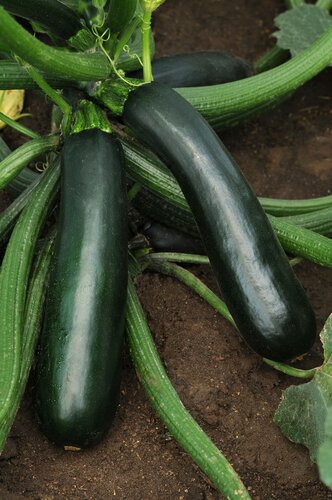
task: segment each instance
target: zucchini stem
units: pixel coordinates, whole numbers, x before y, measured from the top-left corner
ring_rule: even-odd
[[[151,57],[150,37],[151,25],[152,12],[146,9],[143,14],[141,32],[142,30],[142,52],[143,70],[143,74],[144,82],[149,83],[153,80],[152,72]]]
[[[50,86],[42,76],[34,67],[24,62],[22,64],[28,73],[38,86],[53,102],[55,104],[60,108],[65,115],[70,115],[72,111],[70,105],[63,99],[59,93]]]

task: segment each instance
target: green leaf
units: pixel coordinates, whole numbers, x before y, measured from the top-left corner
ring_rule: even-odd
[[[330,488],[332,489],[332,408],[329,408],[326,419],[325,428],[325,439],[323,443],[320,447],[318,451],[318,466],[321,480]]]
[[[277,44],[280,48],[290,50],[292,56],[295,56],[307,48],[326,31],[332,22],[332,18],[327,11],[313,5],[305,5],[289,10],[277,16],[274,21],[279,30],[273,34],[277,39]]]
[[[326,440],[327,435],[325,425],[328,413],[332,408],[332,313],[326,323],[320,336],[324,350],[324,360],[323,364],[317,371],[313,379],[308,383],[296,386],[291,386],[283,392],[282,400],[275,414],[274,421],[280,428],[282,432],[290,441],[305,445],[308,449],[312,460],[316,463],[319,448]],[[332,440],[330,438],[328,446],[330,453],[332,449]],[[326,446],[324,449],[326,454]]]

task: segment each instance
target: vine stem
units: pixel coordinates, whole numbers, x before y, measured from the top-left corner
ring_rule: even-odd
[[[198,278],[189,271],[173,263],[159,260],[151,260],[152,253],[141,260],[148,263],[148,267],[153,270],[177,279],[187,286],[201,297],[220,314],[233,326],[237,328],[235,323],[225,303]],[[309,370],[304,370],[292,367],[286,364],[262,358],[265,363],[277,370],[290,376],[300,378],[311,378],[315,375],[317,368]]]
[[[310,369],[306,370],[296,368],[282,363],[278,363],[274,361],[269,359],[263,358],[264,362],[270,366],[283,373],[290,376],[298,378],[307,379],[313,378],[314,376],[317,372],[317,368]]]
[[[206,87],[181,88],[176,90],[209,120],[214,117],[224,116],[230,113],[236,113],[255,108],[273,100],[277,100],[295,90],[322,71],[331,62],[332,40],[332,24],[322,36],[309,47],[295,57],[280,66],[243,80]]]
[[[224,496],[230,500],[251,499],[241,480],[231,465],[200,427],[185,408],[167,375],[156,349],[134,286],[129,276],[128,285],[127,312],[126,316],[127,336],[131,355],[136,371],[144,389],[153,407],[163,422],[179,444],[191,457]]]
[[[19,61],[28,73],[30,77],[34,80],[40,89],[52,100],[54,104],[58,106],[64,114],[70,116],[72,112],[70,105],[64,100],[58,92],[51,87],[37,70],[32,66],[24,61]]]
[[[19,123],[8,116],[1,112],[0,113],[0,120],[2,121],[12,128],[16,130],[22,134],[33,139],[40,137],[38,133],[35,132],[29,128]]]
[[[59,143],[59,137],[54,134],[48,136],[35,138],[25,143],[13,151],[0,162],[0,189],[3,189],[13,178],[17,176],[22,169],[30,162],[42,154],[55,150]]]
[[[54,231],[45,242],[41,251],[36,260],[29,285],[28,294],[25,306],[25,321],[23,335],[20,375],[16,390],[9,409],[5,419],[0,427],[0,450],[3,448],[17,411],[25,389],[33,359],[34,354],[39,333],[43,310],[43,304],[46,291],[46,284],[53,248],[55,233]]]
[[[0,306],[1,312],[0,325],[0,428],[4,423],[12,406],[20,376],[22,364],[21,358],[24,326],[24,313],[26,302],[27,287],[36,243],[41,229],[56,197],[60,173],[60,165],[56,163],[48,168],[34,193],[18,219],[8,244],[2,264],[0,279]]]
[[[210,263],[209,258],[205,255],[190,254],[174,252],[152,252],[154,253],[148,254],[147,259],[153,262],[175,262],[177,263],[182,262],[188,264],[203,264],[209,265]],[[299,257],[294,258],[289,260],[290,265],[294,266],[303,261],[303,259]]]
[[[209,258],[204,255],[189,254],[174,252],[155,252],[148,255],[148,260],[152,262],[182,262],[188,264],[210,264]]]

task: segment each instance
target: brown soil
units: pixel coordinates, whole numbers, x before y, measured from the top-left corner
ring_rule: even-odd
[[[315,465],[311,463],[305,448],[290,443],[282,436],[272,420],[283,389],[295,381],[268,368],[241,342],[233,329],[199,298],[174,280],[153,274],[146,274],[138,279],[138,290],[160,353],[172,381],[187,408],[235,467],[255,499],[324,499],[332,496],[320,483]],[[107,438],[97,448],[78,454],[65,452],[49,443],[37,427],[32,408],[31,383],[13,428],[5,460],[0,462],[0,498],[51,499],[55,498],[188,499],[219,499],[218,494],[189,458],[169,435],[153,411],[140,386],[127,354],[124,363],[121,402],[115,422]],[[276,110],[245,126],[222,134],[223,139],[259,195],[289,198],[306,198],[330,193],[332,177],[331,115],[332,111],[331,74],[330,68],[297,92],[292,99]],[[168,0],[156,15],[155,26],[158,54],[207,49],[222,49],[253,61],[272,45],[273,18],[283,7],[281,0],[259,0],[255,2],[214,0]],[[320,328],[331,311],[332,287],[331,271],[306,263],[296,267],[296,272],[312,301]],[[206,268],[198,267],[196,272],[215,289],[213,278]],[[319,362],[319,348],[318,344],[307,359],[313,365]],[[38,108],[35,103],[32,111],[36,116]]]

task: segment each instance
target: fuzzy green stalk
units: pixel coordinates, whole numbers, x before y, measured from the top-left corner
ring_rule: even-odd
[[[20,61],[22,65],[25,69],[31,78],[35,81],[38,86],[49,98],[52,102],[60,108],[64,115],[71,115],[72,110],[69,104],[63,99],[59,93],[50,86],[39,72],[32,66],[24,61]]]
[[[0,428],[6,422],[16,396],[22,368],[22,351],[24,327],[24,317],[27,289],[36,243],[49,211],[53,204],[57,195],[60,173],[59,164],[53,164],[45,173],[41,181],[20,216],[9,241],[2,264],[0,279],[0,327],[1,331],[0,346]]]
[[[332,51],[332,24],[322,36],[309,47],[298,55],[280,66],[259,74],[238,81],[210,86],[175,89],[187,100],[210,122],[211,118],[226,116],[232,113],[237,113],[256,108],[256,107],[279,99],[294,91],[315,76],[330,64]]]
[[[135,289],[130,276],[129,278],[126,322],[128,343],[131,355],[136,371],[144,389],[153,407],[163,422],[182,448],[186,451],[215,486],[228,500],[240,500],[251,499],[241,480],[228,461],[203,431],[185,408],[178,395],[171,383],[163,366],[154,343]]]
[[[56,135],[50,135],[48,136],[35,138],[19,147],[3,159],[0,163],[0,189],[2,189],[29,163],[41,155],[54,150],[57,148],[59,141],[59,137]]]
[[[37,258],[32,274],[28,291],[28,296],[25,309],[25,321],[23,337],[22,354],[20,375],[16,391],[7,415],[0,428],[0,451],[4,445],[13,422],[25,389],[33,359],[40,329],[40,325],[43,311],[43,304],[46,291],[46,285],[49,268],[52,255],[55,234],[53,233],[44,243],[41,251]]]
[[[106,79],[110,74],[112,69],[106,57],[101,52],[89,53],[69,52],[49,46],[43,43],[27,31],[2,7],[0,7],[0,43],[4,43],[12,52],[33,66],[52,75],[69,79],[82,81],[99,80]]]
[[[142,34],[142,50],[143,72],[143,77],[145,82],[149,83],[153,80],[151,60],[150,35],[151,27],[151,23],[152,11],[145,11],[143,15],[142,22],[142,28],[141,26]]]

